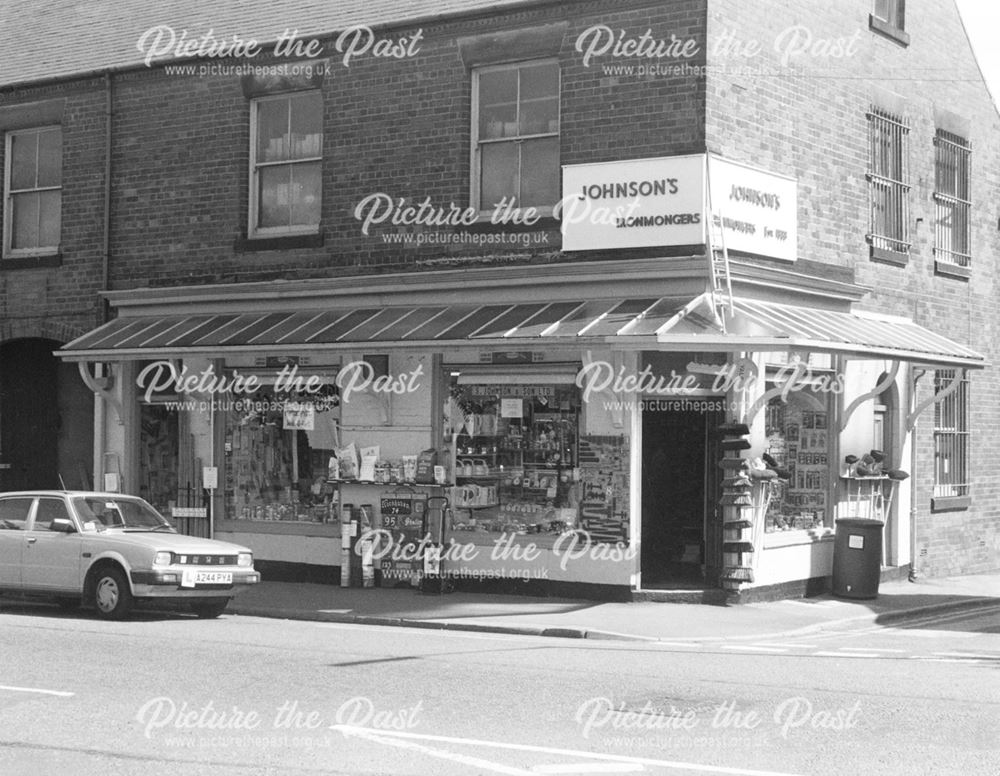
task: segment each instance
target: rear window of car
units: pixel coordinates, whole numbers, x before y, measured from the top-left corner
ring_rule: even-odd
[[[0,499],[0,529],[21,530],[25,528],[30,508],[34,499],[30,497],[14,497],[10,498]]]

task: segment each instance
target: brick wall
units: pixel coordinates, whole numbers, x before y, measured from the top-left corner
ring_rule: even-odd
[[[620,62],[607,55],[585,65],[574,44],[581,32],[597,24],[638,37],[648,30],[653,38],[704,38],[704,2],[663,4],[643,2],[544,4],[537,9],[422,26],[423,38],[414,59],[355,58],[347,68],[334,56],[322,87],[325,107],[322,222],[323,247],[277,250],[244,250],[236,246],[247,233],[249,106],[236,76],[176,75],[155,67],[115,78],[115,112],[112,280],[115,289],[163,283],[227,282],[282,277],[294,278],[420,267],[420,261],[472,255],[512,254],[520,261],[557,261],[560,235],[553,220],[542,224],[548,241],[527,247],[405,246],[386,244],[381,235],[416,229],[386,224],[364,236],[352,212],[363,197],[380,191],[415,204],[429,197],[433,205],[469,207],[471,80],[457,41],[461,38],[566,23],[558,53],[562,74],[561,163],[575,163],[703,151],[703,83],[688,77],[649,80],[634,76],[606,75],[601,65]],[[396,38],[413,35],[416,26],[378,34]]]
[[[44,337],[63,343],[99,324],[100,307],[97,295],[102,282],[104,207],[105,99],[102,80],[88,80],[61,86],[21,90],[15,93],[0,93],[0,118],[5,108],[52,100],[65,100],[61,127],[63,143],[61,254],[58,266],[14,268],[0,260],[0,341],[29,337]],[[0,170],[4,164],[4,144],[0,142]],[[0,209],[0,228],[4,216]]]
[[[860,307],[906,317],[984,353],[992,364],[998,363],[995,255],[998,251],[996,192],[1000,167],[1000,121],[979,74],[957,12],[950,0],[909,5],[905,27],[911,41],[906,47],[868,28],[872,3],[864,0],[834,4],[790,0],[761,15],[753,5],[733,0],[717,0],[710,5],[708,33],[710,39],[706,137],[710,151],[798,178],[799,256],[827,265],[852,269],[856,281],[872,289]],[[972,507],[965,511],[930,513],[934,474],[932,406],[921,415],[916,429],[916,570],[933,575],[976,572],[1000,567],[1000,505],[993,464],[1000,454],[999,370],[995,366],[972,374]],[[865,115],[870,103],[896,99],[909,123],[911,257],[905,268],[871,261],[865,235],[869,228],[868,159],[868,127]],[[972,148],[972,279],[964,280],[934,274],[934,153],[935,113],[946,110],[969,122]],[[816,52],[782,58],[797,33]],[[933,372],[921,379],[918,396],[929,394]],[[755,56],[746,48],[755,40],[761,49]],[[842,57],[822,55],[835,52],[838,40]]]

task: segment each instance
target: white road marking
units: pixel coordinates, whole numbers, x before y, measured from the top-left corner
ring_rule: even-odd
[[[787,649],[783,648],[763,646],[745,645],[724,645],[722,649],[772,653],[782,653],[787,652]]]
[[[801,776],[797,774],[732,767],[705,765],[685,762],[661,760],[623,755],[617,755],[525,744],[521,744],[399,731],[377,730],[346,725],[333,725],[329,729],[341,731],[344,735],[356,735],[374,740],[387,738],[417,740],[456,744],[481,748],[486,747],[551,755],[575,757],[610,762],[631,763],[712,773],[730,774],[734,776]]]
[[[50,695],[58,697],[72,697],[76,695],[73,692],[21,687],[0,685],[0,691],[5,691],[31,693]]]
[[[642,764],[622,763],[600,763],[588,764],[572,764],[534,765],[531,772],[545,774],[572,774],[603,773],[631,773],[642,772],[646,769]]]
[[[841,651],[857,652],[880,653],[902,653],[906,650],[887,648],[874,648],[844,647],[840,647]]]
[[[424,754],[472,766],[494,772],[511,776],[533,776],[533,772],[476,757],[472,757],[393,737],[389,731],[370,730],[359,728],[345,730],[351,726],[335,726],[335,729],[340,729],[347,734],[354,735],[367,740],[387,745],[410,750],[415,750]]]

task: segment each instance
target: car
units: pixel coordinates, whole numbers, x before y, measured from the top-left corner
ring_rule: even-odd
[[[54,598],[64,609],[90,604],[101,619],[124,619],[137,601],[183,602],[202,619],[220,616],[233,596],[260,582],[260,574],[254,569],[252,550],[236,544],[180,534],[159,512],[141,498],[111,492],[39,491],[0,492],[0,591]]]

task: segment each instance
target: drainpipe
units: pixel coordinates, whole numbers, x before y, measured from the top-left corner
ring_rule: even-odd
[[[112,140],[112,80],[110,71],[104,71],[105,99],[105,154],[104,177],[104,215],[102,251],[101,292],[109,290],[111,212],[111,178],[112,166],[111,162]],[[95,392],[93,464],[95,490],[104,490],[104,455],[107,443],[107,423],[106,400],[100,393]],[[109,319],[109,305],[107,300],[102,294],[99,301],[98,324],[106,323]],[[107,376],[104,364],[97,364],[97,377],[103,378]]]
[[[910,432],[910,467],[911,479],[910,528],[910,571],[908,577],[910,582],[916,581],[919,575],[916,568],[917,560],[917,479],[916,473],[917,459],[917,425],[920,418],[914,418],[913,426]],[[916,406],[917,390],[919,380],[926,374],[926,370],[914,370],[911,365],[910,370],[909,388],[910,394],[907,405],[911,407]]]
[[[112,127],[113,115],[112,80],[110,71],[106,71],[104,75],[105,91],[105,158],[104,181],[104,212],[102,276],[101,291],[108,291],[110,280],[109,276],[110,270],[111,193],[112,153]],[[101,301],[100,324],[109,321],[109,305],[106,298],[102,296]]]

